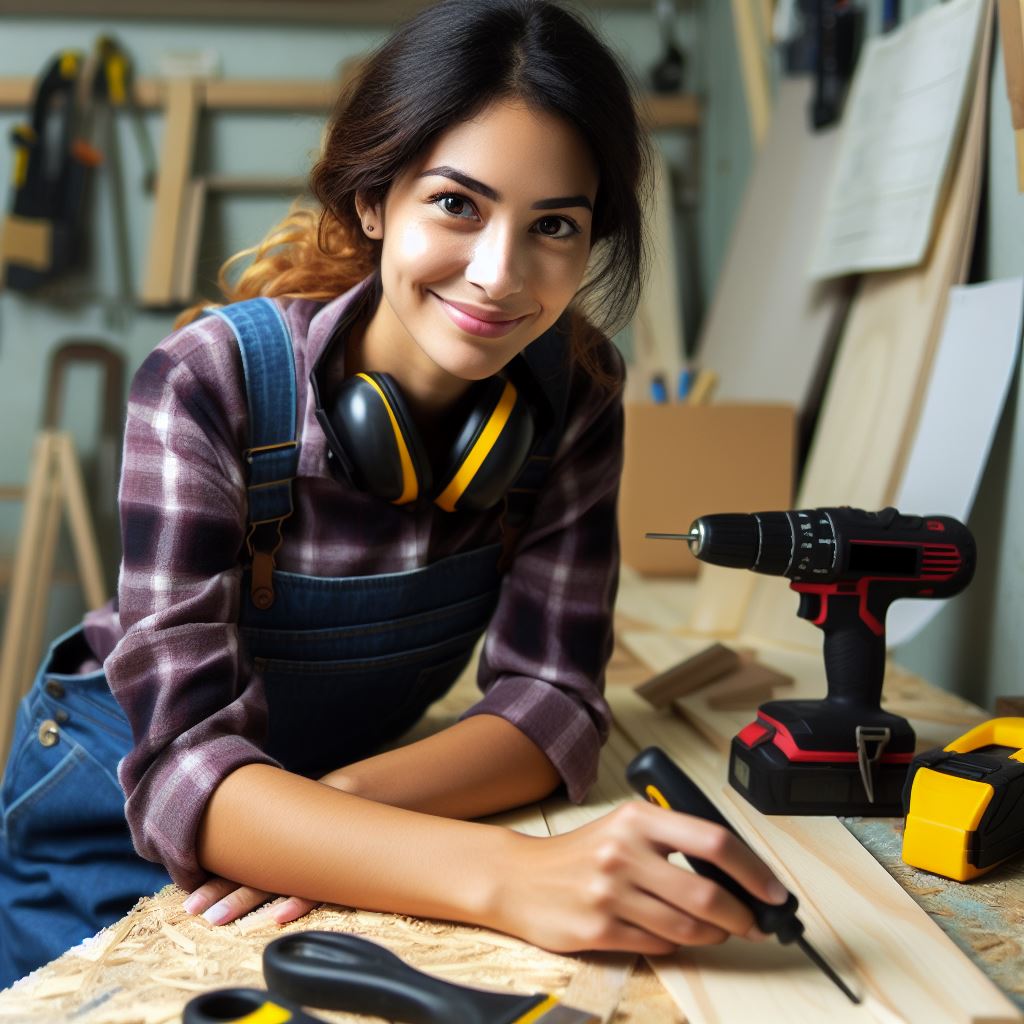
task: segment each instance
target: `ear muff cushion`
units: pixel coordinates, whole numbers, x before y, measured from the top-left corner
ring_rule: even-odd
[[[411,427],[411,418],[394,384],[386,374],[366,373],[348,377],[336,391],[326,410],[331,426],[351,465],[353,482],[368,492],[396,504],[414,501],[421,492],[429,491],[431,484],[430,468],[419,438]]]
[[[510,381],[500,378],[493,378],[469,417],[454,446],[447,470],[441,481],[435,503],[445,510],[483,510],[491,507],[500,501],[520,471],[528,455],[534,436],[534,421],[527,404]]]

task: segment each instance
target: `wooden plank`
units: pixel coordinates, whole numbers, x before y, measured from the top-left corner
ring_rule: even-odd
[[[336,100],[339,92],[339,83],[332,79],[211,79],[202,81],[199,102],[205,109],[216,110],[304,111],[327,114]],[[645,93],[640,99],[640,115],[650,130],[696,129],[701,123],[701,105],[698,97],[685,94],[669,96]],[[23,109],[29,106],[33,95],[34,79],[23,76],[0,76],[0,109]],[[141,78],[135,82],[136,104],[145,109],[164,107],[168,85],[173,79]]]
[[[732,0],[732,17],[749,117],[751,134],[755,151],[762,145],[771,120],[771,93],[766,54],[758,24],[757,13],[750,0]]]
[[[741,663],[740,655],[735,651],[719,643],[715,643],[662,671],[636,688],[637,694],[656,708],[669,706],[674,699],[700,689],[723,676],[738,669]]]
[[[197,83],[189,78],[168,81],[167,112],[164,127],[154,208],[152,216],[146,267],[139,298],[142,305],[158,307],[171,306],[183,300],[176,288],[179,264],[183,257],[183,218],[186,211],[199,108]]]
[[[969,113],[943,211],[927,261],[918,268],[867,275],[848,318],[797,501],[800,508],[843,504],[878,510],[895,498],[924,397],[932,358],[941,330],[949,288],[965,279],[974,233],[982,176],[992,33],[992,7],[990,3],[984,23]],[[806,649],[817,646],[814,635],[793,613],[795,598],[783,577],[765,578],[755,588],[744,629],[757,637]]]
[[[645,212],[651,249],[650,265],[632,327],[633,337],[633,360],[627,383],[632,401],[650,400],[650,384],[656,375],[663,379],[669,398],[673,396],[684,359],[683,322],[673,226],[675,218],[670,169],[659,146],[653,152],[654,185],[651,196],[652,204]]]
[[[718,372],[718,400],[791,403],[806,417],[820,400],[822,366],[829,362],[853,290],[850,278],[811,283],[806,276],[807,255],[813,242],[837,150],[839,131],[810,132],[807,112],[813,90],[811,77],[783,79],[780,83],[771,128],[753,165],[712,300],[698,339],[697,354],[700,364]]]
[[[1024,20],[1022,16],[1023,0],[998,0],[998,20],[1004,66],[1005,82],[1011,113],[1011,121],[1016,143],[1018,182],[1018,191],[1024,191],[1024,105]]]
[[[56,438],[56,457],[59,469],[60,489],[64,503],[80,580],[88,609],[100,608],[108,600],[109,596],[105,580],[96,532],[90,512],[81,469],[70,433],[62,432]],[[52,572],[42,578],[49,582]]]
[[[866,1000],[863,1006],[854,1008],[824,976],[808,966],[800,951],[770,943],[758,946],[733,940],[719,947],[688,951],[650,961],[660,979],[676,996],[690,1023],[755,1019],[762,1022],[904,1020],[913,1024],[1019,1022],[1022,1018],[1006,998],[967,959],[836,818],[764,816],[727,788],[724,760],[685,721],[652,709],[629,690],[617,688],[608,691],[617,724],[637,746],[656,742],[688,772],[800,900],[808,940]]]
[[[25,667],[28,657],[25,640],[30,617],[34,591],[38,582],[38,555],[45,526],[46,511],[52,497],[52,434],[43,431],[35,441],[15,557],[5,616],[2,649],[0,653],[0,763],[6,763],[17,705],[24,692]]]

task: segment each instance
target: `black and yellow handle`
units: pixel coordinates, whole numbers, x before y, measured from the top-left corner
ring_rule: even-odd
[[[639,794],[655,804],[718,824],[738,836],[737,832],[696,784],[659,747],[649,747],[636,756],[627,767],[627,780]],[[766,903],[758,899],[731,876],[711,862],[683,854],[696,873],[713,881],[729,892],[752,911],[760,931],[777,937],[781,943],[789,943],[799,938],[805,929],[797,917],[798,899],[791,892],[785,904],[778,905]]]
[[[327,1024],[320,1018],[314,1017],[304,1012],[301,1007],[268,992],[251,988],[236,987],[220,989],[205,993],[194,998],[185,1006],[182,1018],[184,1024],[222,1024],[227,1021],[233,1024]]]
[[[307,931],[285,935],[269,943],[263,954],[264,977],[269,990],[305,1005],[341,1010],[415,1024],[540,1024],[557,1006],[562,1021],[584,1023],[598,1019],[560,1004],[556,997],[541,993],[526,996],[480,990],[453,984],[414,969],[384,947],[351,934],[320,931]]]

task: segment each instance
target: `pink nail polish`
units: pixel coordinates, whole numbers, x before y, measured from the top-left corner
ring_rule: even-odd
[[[214,925],[219,925],[225,922],[229,917],[231,912],[229,907],[223,903],[217,903],[206,911],[202,916],[210,923]]]
[[[202,898],[197,894],[193,894],[183,901],[182,907],[185,912],[189,914],[196,914],[202,905]]]

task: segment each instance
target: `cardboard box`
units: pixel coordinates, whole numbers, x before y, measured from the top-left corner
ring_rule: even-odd
[[[684,403],[626,403],[625,458],[619,504],[619,523],[623,562],[641,573],[659,576],[695,576],[700,564],[683,541],[644,539],[645,532],[686,533],[692,521],[702,514],[780,510],[792,508],[795,464],[796,415],[793,406],[777,404],[734,404],[692,405]]]

